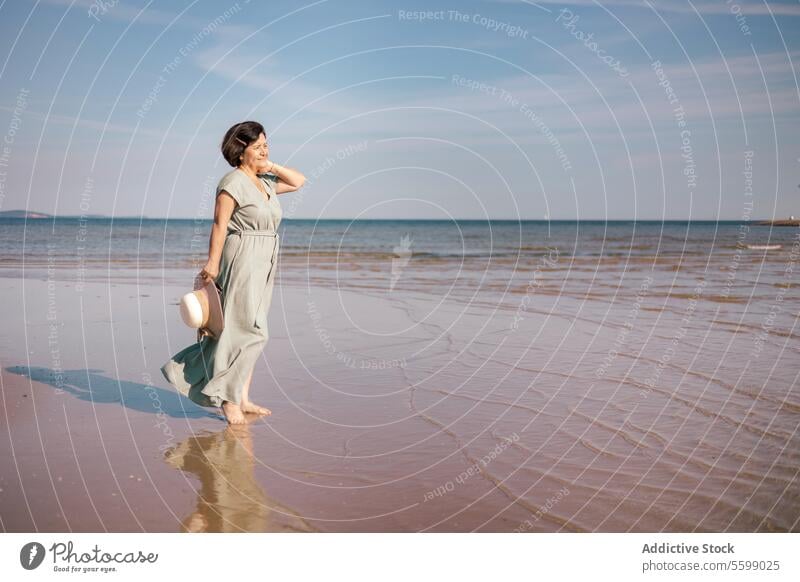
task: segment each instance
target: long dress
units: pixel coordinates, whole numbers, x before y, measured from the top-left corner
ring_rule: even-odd
[[[258,175],[269,193],[269,199],[242,170],[237,168],[223,176],[217,187],[217,197],[224,190],[234,198],[237,204],[229,222],[216,281],[220,287],[224,317],[224,328],[218,339],[207,336],[180,351],[161,367],[162,374],[178,391],[199,405],[207,407],[221,407],[224,400],[240,404],[244,385],[269,338],[267,317],[271,302],[278,257],[279,237],[276,231],[283,215],[275,188],[278,178],[271,174]]]

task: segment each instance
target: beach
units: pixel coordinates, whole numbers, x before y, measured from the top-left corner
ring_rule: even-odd
[[[158,371],[169,356],[194,341],[195,333],[181,322],[176,301],[192,287],[193,266],[164,261],[164,236],[148,235],[129,245],[133,259],[97,234],[97,249],[80,256],[60,243],[57,258],[15,251],[8,235],[3,262],[2,403],[4,428],[0,442],[5,468],[0,479],[0,525],[5,532],[175,532],[180,531],[479,532],[712,532],[799,531],[800,418],[797,231],[783,228],[778,251],[747,249],[743,242],[775,242],[773,235],[737,242],[738,227],[728,224],[715,249],[651,228],[652,244],[607,229],[596,231],[610,246],[579,245],[573,235],[517,239],[479,225],[460,226],[463,248],[452,252],[446,231],[425,224],[364,226],[379,233],[344,239],[347,228],[329,227],[321,248],[313,242],[321,233],[288,221],[269,321],[270,339],[255,369],[250,397],[273,412],[241,427],[228,427],[218,409],[198,407],[172,389]],[[153,252],[141,246],[144,239],[158,241]]]

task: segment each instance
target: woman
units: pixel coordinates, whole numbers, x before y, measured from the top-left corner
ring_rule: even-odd
[[[225,326],[219,338],[205,337],[174,355],[161,369],[166,379],[182,393],[201,406],[220,407],[229,424],[244,424],[244,412],[267,416],[271,411],[252,402],[249,398],[249,389],[255,364],[268,339],[267,316],[270,307],[279,246],[278,228],[283,214],[276,195],[297,190],[305,183],[305,177],[297,170],[279,165],[269,159],[269,150],[263,126],[252,120],[233,125],[226,133],[221,146],[223,156],[234,169],[222,177],[217,187],[214,221],[210,237],[208,262],[197,276],[207,283],[212,278],[221,290]]]

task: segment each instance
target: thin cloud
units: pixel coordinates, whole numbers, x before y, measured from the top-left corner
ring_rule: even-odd
[[[44,121],[48,124],[63,125],[72,126],[76,125],[87,128],[101,130],[104,134],[109,133],[136,134],[140,136],[149,136],[161,138],[165,135],[163,131],[147,129],[143,127],[139,127],[112,123],[107,123],[83,117],[78,117],[67,115],[50,113],[49,116],[45,113],[33,110],[26,109],[24,114],[26,118],[30,118]],[[14,112],[14,108],[12,107],[0,105],[0,111]],[[170,136],[186,139],[189,135],[182,135],[175,132],[170,132]]]
[[[160,26],[170,25],[196,30],[200,30],[212,23],[218,15],[211,19],[197,18],[188,14],[179,15],[179,13],[166,11],[148,6],[144,11],[141,7],[132,7],[118,2],[105,11],[96,13],[100,20],[111,20],[124,22]],[[98,6],[97,0],[41,0],[41,4],[47,4],[55,6],[66,6],[73,10],[84,9],[87,14],[87,18],[90,23],[97,22],[89,16],[89,8]],[[248,34],[254,29],[242,25],[227,23],[218,24],[217,30],[224,30],[231,33]],[[237,6],[238,1],[221,11],[230,10]]]
[[[733,15],[730,5],[724,2],[699,2],[654,0],[650,3],[657,12],[692,13],[697,12],[701,14],[712,15]],[[589,8],[611,7],[640,8],[650,11],[648,3],[643,0],[604,0],[600,2],[592,0],[538,0],[534,1],[520,0],[493,0],[494,2],[508,4],[522,4],[546,6],[550,5],[567,6],[579,6]],[[756,0],[737,0],[736,4],[741,8],[741,13],[745,15],[760,16],[778,15],[783,16],[800,16],[800,5],[796,3],[768,3]]]

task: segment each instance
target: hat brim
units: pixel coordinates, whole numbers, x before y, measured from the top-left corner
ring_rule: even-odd
[[[204,327],[214,338],[219,338],[224,328],[224,317],[219,290],[213,280],[209,280],[200,290],[205,293],[207,297],[209,312],[208,321]]]
[[[209,320],[208,324],[209,330],[213,333],[215,337],[219,337],[224,328],[224,314],[222,305],[220,292],[215,283],[212,279],[209,283],[208,291],[209,295]]]

